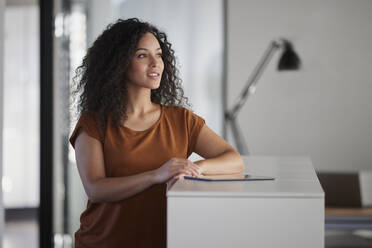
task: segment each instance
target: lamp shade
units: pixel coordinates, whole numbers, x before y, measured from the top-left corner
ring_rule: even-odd
[[[284,39],[283,48],[283,52],[279,61],[278,65],[278,69],[279,71],[284,70],[297,70],[300,68],[301,64],[301,62],[298,56],[293,49],[293,47],[291,43],[289,41],[285,40]]]

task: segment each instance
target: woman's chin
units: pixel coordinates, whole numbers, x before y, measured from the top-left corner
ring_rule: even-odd
[[[137,87],[146,88],[152,90],[158,89],[160,86],[160,79],[159,81],[157,80],[152,80],[150,81],[141,82],[135,83],[130,83],[128,84],[132,84],[132,85]]]
[[[160,82],[156,82],[155,84],[152,84],[150,88],[153,90],[158,89],[160,86]]]

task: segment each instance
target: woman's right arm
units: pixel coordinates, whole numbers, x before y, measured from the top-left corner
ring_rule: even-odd
[[[197,166],[187,159],[177,158],[173,158],[161,166],[160,168],[131,176],[106,178],[102,145],[99,141],[91,137],[83,130],[78,135],[75,142],[75,152],[78,169],[85,191],[89,199],[93,202],[112,202],[122,200],[128,198],[141,192],[155,184],[165,182],[182,174],[193,176],[196,176],[200,174],[198,166]]]

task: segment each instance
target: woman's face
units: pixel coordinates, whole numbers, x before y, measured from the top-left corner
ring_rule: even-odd
[[[135,52],[130,62],[127,73],[127,77],[129,84],[133,84],[137,86],[153,89],[159,88],[162,75],[164,68],[164,64],[162,58],[162,51],[159,43],[155,36],[151,33],[146,33],[139,41]]]

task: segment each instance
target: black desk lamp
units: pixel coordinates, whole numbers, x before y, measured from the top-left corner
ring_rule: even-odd
[[[301,62],[299,58],[293,49],[292,44],[288,40],[282,39],[272,41],[259,62],[252,73],[240,95],[236,100],[233,106],[230,110],[226,110],[225,114],[225,118],[226,124],[231,125],[231,127],[235,141],[238,151],[242,155],[248,155],[249,151],[241,131],[237,123],[236,119],[239,111],[245,103],[249,96],[255,92],[256,88],[255,86],[259,78],[269,62],[273,54],[278,50],[282,48],[283,52],[279,61],[278,68],[279,71],[284,70],[299,70]]]

